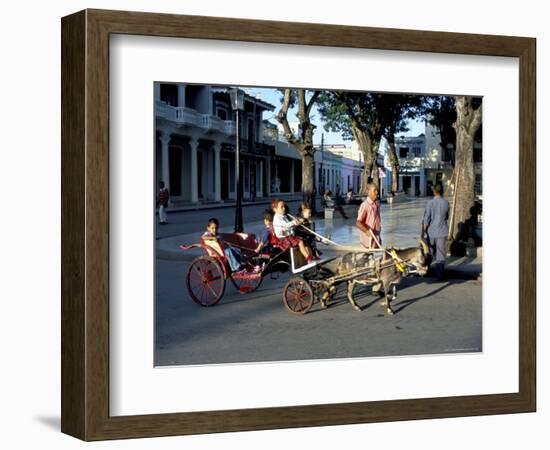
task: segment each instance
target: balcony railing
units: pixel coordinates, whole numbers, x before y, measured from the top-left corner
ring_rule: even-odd
[[[276,142],[288,143],[288,141],[285,136],[283,132],[276,132],[269,130],[264,130],[263,134],[263,138],[265,141]]]
[[[275,149],[274,146],[268,143],[260,142],[255,142],[253,143],[245,139],[240,139],[240,151],[251,154],[255,154],[265,156],[269,156],[273,154]],[[228,146],[231,152],[235,150],[234,144],[232,144]]]
[[[157,101],[155,110],[156,116],[180,124],[190,126],[199,127],[205,130],[212,131],[216,131],[230,136],[235,135],[236,129],[235,121],[229,120],[223,120],[215,116],[208,114],[202,114],[192,109],[184,107],[175,107],[167,104],[161,101]]]

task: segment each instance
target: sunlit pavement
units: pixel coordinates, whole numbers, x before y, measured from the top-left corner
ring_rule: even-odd
[[[452,277],[441,283],[431,278],[412,277],[404,280],[398,291],[398,297],[394,304],[395,316],[388,316],[379,304],[379,298],[364,289],[358,291],[357,300],[363,309],[360,313],[350,307],[342,286],[333,305],[322,311],[316,303],[310,312],[302,316],[291,315],[282,304],[282,290],[290,274],[282,274],[279,280],[266,279],[257,291],[251,294],[240,295],[229,282],[224,296],[218,305],[208,308],[198,306],[189,297],[185,283],[185,275],[190,261],[173,258],[159,258],[157,249],[156,284],[156,365],[174,365],[338,358],[473,352],[482,351],[482,317],[481,280]],[[383,244],[401,246],[416,245],[425,198],[392,206],[382,205]],[[317,220],[317,230],[324,234],[329,233],[336,242],[346,245],[359,241],[354,218],[348,221],[339,218],[332,221]],[[183,236],[189,239],[200,234],[200,230]],[[261,223],[257,222],[248,228],[261,230]],[[183,235],[161,241],[174,241],[174,245]]]
[[[179,248],[179,244],[197,242],[205,228],[208,217],[216,217],[220,221],[220,232],[233,232],[234,208],[229,208],[216,210],[202,211],[201,222],[197,222],[197,212],[185,212],[183,217],[178,215],[175,223],[171,225],[159,226],[164,237],[157,238],[157,257],[172,259],[176,259],[180,256],[185,259]],[[421,223],[424,207],[428,198],[419,198],[390,206],[382,203],[381,213],[382,219],[382,241],[383,245],[404,247],[418,244],[421,228]],[[356,206],[346,221],[336,211],[334,219],[327,220],[320,218],[315,220],[317,232],[346,247],[359,245],[359,232],[356,226],[356,216],[358,207]],[[245,219],[244,232],[259,235],[263,229],[262,214],[265,207],[257,207],[245,208],[243,214]],[[298,208],[298,203],[289,204],[292,214]],[[173,225],[172,234],[164,231]],[[168,255],[171,251],[175,255]]]

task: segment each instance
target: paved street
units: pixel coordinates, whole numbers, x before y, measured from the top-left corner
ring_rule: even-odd
[[[481,280],[451,280],[440,284],[429,279],[411,278],[404,281],[398,292],[398,298],[394,304],[395,316],[387,316],[377,297],[365,292],[357,299],[364,311],[354,311],[349,304],[342,288],[330,309],[321,310],[316,303],[310,312],[302,316],[291,315],[284,306],[282,300],[282,289],[288,278],[288,274],[275,281],[266,279],[258,291],[247,295],[239,295],[229,282],[224,297],[217,306],[206,308],[198,306],[188,296],[184,281],[188,263],[177,261],[159,261],[157,287],[156,334],[156,365],[195,364],[380,356],[480,351],[482,343],[481,328],[482,313],[481,300]]]
[[[163,231],[171,227],[176,234],[188,229],[187,234],[158,240],[157,248],[164,247],[165,253],[157,252],[156,293],[156,365],[224,363],[425,354],[482,351],[481,323],[482,319],[481,282],[474,276],[464,276],[451,272],[448,280],[440,283],[430,278],[409,278],[403,281],[394,304],[395,316],[387,316],[378,299],[365,289],[358,291],[357,299],[363,310],[359,312],[353,310],[347,301],[342,287],[332,306],[322,311],[317,304],[305,316],[295,316],[288,313],[282,302],[282,290],[289,277],[286,273],[277,280],[265,279],[261,287],[253,294],[239,295],[228,282],[224,298],[215,307],[205,308],[196,305],[187,294],[185,275],[191,258],[178,259],[169,255],[183,255],[177,248],[177,242],[190,242],[198,236],[208,217],[215,216],[232,227],[233,207],[223,209],[178,213],[170,216],[171,225],[160,227]],[[418,199],[391,207],[382,205],[383,239],[386,244],[415,245],[421,215],[426,199]],[[323,234],[330,233],[336,242],[354,245],[358,238],[353,219],[347,221],[337,219],[333,221],[318,220],[318,228]],[[260,218],[265,206],[256,205],[245,208],[246,229],[257,233],[261,226],[252,217]],[[466,261],[468,268],[482,266],[480,261]]]

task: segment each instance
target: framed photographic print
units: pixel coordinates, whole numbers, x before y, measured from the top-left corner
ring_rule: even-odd
[[[536,402],[535,55],[535,39],[527,38],[97,10],[87,10],[62,18],[62,431],[85,440],[94,440],[420,419],[535,411]]]

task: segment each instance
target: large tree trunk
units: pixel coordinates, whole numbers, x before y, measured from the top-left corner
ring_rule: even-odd
[[[302,195],[302,201],[306,202],[314,208],[313,202],[314,198],[313,194],[314,190],[314,158],[313,153],[305,152],[302,155],[302,183],[301,187]]]
[[[374,143],[372,151],[373,158],[372,171],[372,182],[376,184],[378,187],[380,195],[382,191],[380,184],[380,180],[378,160],[378,151],[380,144],[380,140],[378,140]]]
[[[368,186],[370,181],[370,177],[372,169],[372,162],[367,162],[368,155],[364,155],[365,157],[365,162],[362,177],[361,175],[361,180],[359,194],[364,195],[366,195],[368,191]]]
[[[392,170],[392,184],[391,188],[393,194],[398,191],[399,167],[399,162],[395,146],[395,140],[393,135],[386,136],[386,137],[388,144],[388,151],[390,163]]]
[[[363,174],[361,178],[360,190],[359,193],[363,195],[367,195],[368,185],[372,180],[372,174],[374,159],[373,145],[370,136],[364,131],[352,125],[351,129],[355,140],[357,143],[364,157],[364,163]]]
[[[456,136],[455,171],[457,175],[455,182],[453,227],[451,234],[454,239],[468,238],[469,232],[465,227],[471,217],[475,200],[475,178],[473,150],[474,144],[474,136],[481,123],[481,119],[482,111],[481,106],[474,110],[471,105],[472,97],[464,96],[459,96],[456,98],[457,120],[455,124]]]

